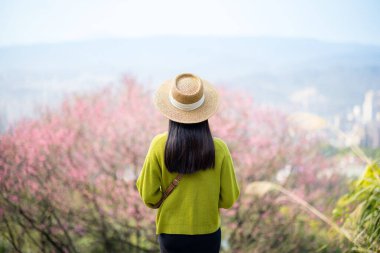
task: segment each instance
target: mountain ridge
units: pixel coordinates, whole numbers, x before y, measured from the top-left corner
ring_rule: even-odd
[[[223,84],[245,90],[253,95],[256,101],[263,103],[271,103],[275,105],[286,106],[292,110],[307,110],[327,116],[348,111],[354,105],[362,103],[364,93],[371,89],[380,89],[380,46],[351,43],[326,42],[313,39],[262,37],[153,36],[153,37],[95,39],[72,42],[0,47],[0,97],[6,104],[16,104],[17,96],[37,102],[41,100],[42,92],[50,104],[49,97],[57,97],[62,92],[94,89],[129,73],[137,77],[143,82],[155,87],[161,82],[181,72],[192,72],[217,84]],[[23,109],[22,100],[16,108]]]

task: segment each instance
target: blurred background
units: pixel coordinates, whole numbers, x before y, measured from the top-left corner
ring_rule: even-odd
[[[374,0],[358,1],[354,0],[316,1],[287,0],[283,1],[213,0],[176,1],[120,0],[65,1],[55,0],[1,0],[0,5],[0,179],[1,183],[0,216],[4,224],[0,226],[0,252],[157,252],[154,234],[154,213],[143,207],[133,186],[151,139],[156,134],[166,129],[166,120],[156,113],[151,103],[152,93],[162,82],[182,72],[194,73],[216,85],[224,98],[223,108],[210,123],[215,134],[225,139],[232,151],[244,194],[234,208],[225,213],[223,252],[346,252],[350,251],[377,252],[379,244],[375,222],[364,222],[366,208],[375,204],[366,202],[379,186],[377,161],[380,155],[380,3]],[[275,186],[251,183],[259,181],[270,182],[290,190],[294,196],[283,195]],[[312,212],[310,207],[315,207],[328,222]],[[375,178],[367,184],[359,183],[368,176]],[[89,215],[85,217],[75,215],[79,210]],[[84,212],[85,203],[95,204]],[[305,201],[312,206],[306,207],[296,199]],[[359,230],[368,234],[356,236]]]
[[[378,91],[380,87],[379,63],[380,59],[379,4],[375,1],[196,1],[190,3],[181,1],[129,1],[125,0],[97,1],[1,1],[0,42],[1,131],[20,117],[33,115],[32,104],[55,105],[64,93],[92,90],[110,83],[117,83],[121,75],[127,73],[153,88],[180,72],[193,72],[215,83],[243,89],[252,94],[256,101],[280,106],[289,110],[311,111],[327,117],[333,124],[351,133],[356,142],[379,148],[379,130],[371,123],[379,122],[380,100]]]

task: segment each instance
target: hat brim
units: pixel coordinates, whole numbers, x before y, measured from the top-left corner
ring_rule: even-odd
[[[196,123],[204,121],[211,117],[215,112],[216,114],[219,104],[219,95],[217,91],[212,84],[207,81],[203,79],[202,80],[204,91],[205,101],[199,108],[189,111],[184,111],[175,107],[171,103],[169,99],[169,95],[171,88],[172,80],[168,80],[163,83],[157,90],[154,97],[154,103],[157,109],[166,117],[171,120],[182,123]]]

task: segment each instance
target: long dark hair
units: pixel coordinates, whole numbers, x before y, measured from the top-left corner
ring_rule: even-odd
[[[170,172],[178,172],[184,174],[189,174],[194,173],[200,170],[206,170],[215,166],[215,148],[211,132],[209,127],[208,120],[199,123],[189,124],[180,123],[170,120],[169,121],[169,126],[168,137],[165,148],[165,165]]]

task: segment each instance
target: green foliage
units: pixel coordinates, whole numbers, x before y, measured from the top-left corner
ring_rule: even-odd
[[[246,253],[273,252],[289,253],[300,252],[340,253],[347,252],[349,242],[346,240],[339,240],[337,233],[327,227],[325,223],[312,217],[296,205],[287,202],[283,203],[279,203],[281,196],[278,196],[274,193],[270,193],[266,196],[255,198],[249,212],[241,213],[241,217],[242,221],[239,229],[232,231],[227,231],[228,227],[224,228],[224,232],[229,234],[229,242],[233,242],[226,252]]]
[[[336,147],[330,144],[326,144],[321,147],[322,150],[321,150],[323,154],[327,157],[340,156],[344,156],[351,153],[352,151],[351,147],[339,148]],[[379,148],[361,147],[360,148],[364,153],[367,157],[375,161],[379,161],[380,159],[380,150]]]
[[[12,252],[11,251],[11,247],[7,241],[3,239],[1,235],[0,236],[0,253]]]
[[[351,185],[351,190],[346,195],[342,196],[333,212],[336,218],[340,218],[346,228],[352,231],[355,236],[355,241],[357,245],[353,250],[360,252],[380,252],[380,168],[378,163],[373,163],[368,165],[361,179],[354,181]]]
[[[369,157],[376,161],[379,161],[380,159],[380,149],[378,148],[363,148],[364,153]]]

